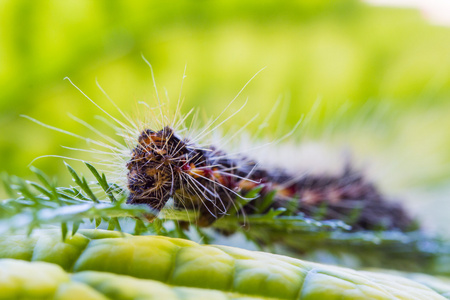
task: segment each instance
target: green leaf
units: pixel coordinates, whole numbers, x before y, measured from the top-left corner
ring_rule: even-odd
[[[10,175],[9,177],[7,173],[2,173],[2,182],[4,186],[6,193],[11,197],[15,198],[17,195],[11,187],[11,180]]]
[[[61,225],[62,240],[65,241],[67,236],[68,231],[67,224],[68,223],[62,222]]]
[[[30,169],[38,178],[41,182],[47,189],[52,190],[54,187],[50,182],[48,178],[45,174],[44,172],[43,172],[39,169],[33,166],[31,166]]]
[[[137,219],[135,222],[134,234],[136,235],[140,235],[148,230],[144,223],[141,219]]]
[[[271,190],[262,200],[262,201],[257,207],[256,214],[260,214],[267,210],[272,203],[273,205],[273,200],[276,193],[276,190]]]
[[[261,185],[258,185],[247,193],[246,192],[245,197],[250,199],[254,199],[258,197],[260,192],[263,188],[265,186]]]
[[[77,232],[80,226],[81,222],[77,221],[75,221],[74,223],[73,221],[72,230],[72,235],[75,235]]]
[[[42,186],[36,183],[32,182],[27,182],[28,184],[32,186],[38,191],[50,198],[54,197],[53,196],[53,194]]]
[[[53,200],[61,205],[62,205],[62,201],[60,200],[60,196],[54,184],[52,184],[48,178],[45,174],[45,173],[38,169],[32,166],[31,168],[30,166],[31,171],[36,175],[45,188],[47,188],[47,192],[46,195]]]
[[[113,194],[109,185],[106,179],[106,177],[104,173],[103,172],[101,176],[98,172],[95,168],[95,167],[90,164],[86,162],[85,161],[85,165],[86,165],[97,180],[98,183],[102,188],[103,189],[110,200],[111,202],[115,202],[117,201]]]
[[[99,203],[99,201],[90,188],[85,178],[83,177],[80,178],[76,172],[70,165],[65,162],[64,162],[75,183],[82,189],[93,202]]]
[[[280,215],[286,211],[288,209],[281,207],[276,209],[272,208],[271,207],[270,211],[264,216],[270,219],[272,219]]]

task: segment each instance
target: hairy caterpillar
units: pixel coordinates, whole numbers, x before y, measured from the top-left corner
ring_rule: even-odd
[[[127,162],[129,195],[128,203],[145,203],[157,210],[161,210],[169,199],[173,198],[177,207],[198,208],[201,213],[201,221],[207,222],[227,213],[237,199],[254,188],[261,186],[259,197],[250,201],[243,209],[248,214],[254,213],[255,202],[260,201],[271,192],[275,193],[274,201],[267,209],[288,205],[295,201],[298,206],[297,211],[312,217],[320,205],[326,205],[324,219],[340,219],[351,214],[355,209],[359,210],[357,218],[353,223],[354,229],[395,229],[406,230],[411,229],[413,222],[400,205],[386,201],[373,184],[366,181],[362,175],[348,167],[338,176],[321,176],[305,175],[299,178],[281,169],[268,170],[261,167],[255,162],[243,156],[232,159],[228,158],[225,152],[212,146],[202,148],[180,137],[169,126],[157,131],[146,129],[140,134],[137,145],[132,151],[131,160]]]
[[[338,175],[318,174],[313,175],[304,170],[298,170],[301,176],[280,168],[269,168],[252,159],[251,155],[231,154],[213,144],[204,145],[198,142],[207,130],[214,131],[218,126],[202,130],[193,138],[189,138],[189,129],[183,124],[187,116],[181,116],[179,104],[173,120],[169,120],[160,101],[155,83],[155,88],[158,104],[159,116],[153,116],[153,124],[139,124],[137,120],[127,117],[119,110],[129,124],[120,121],[101,109],[119,125],[128,137],[127,146],[97,142],[98,146],[105,147],[114,154],[122,157],[121,164],[126,167],[126,186],[129,191],[128,204],[145,204],[157,211],[162,210],[169,200],[173,199],[175,207],[181,209],[191,209],[199,211],[198,225],[208,225],[216,219],[228,214],[231,209],[235,208],[238,201],[244,199],[245,203],[240,209],[244,214],[264,213],[254,209],[269,196],[273,199],[263,209],[267,211],[273,208],[285,207],[307,216],[325,219],[341,219],[348,220],[351,215],[353,230],[395,229],[405,231],[414,229],[415,222],[399,204],[390,202],[379,192],[374,184],[370,182],[360,173],[347,166]],[[255,189],[259,189],[258,196],[246,198],[247,193]],[[98,105],[85,95],[89,100]]]
[[[256,204],[272,194],[273,200],[265,209],[290,206],[294,205],[296,212],[313,217],[321,206],[327,207],[321,217],[325,219],[345,219],[356,212],[356,218],[351,222],[355,230],[394,229],[405,231],[413,229],[416,225],[413,220],[399,204],[390,202],[379,192],[373,183],[367,181],[362,175],[348,166],[338,175],[308,175],[297,176],[279,168],[264,168],[257,162],[243,155],[230,156],[224,151],[212,145],[200,146],[186,138],[180,137],[170,125],[162,128],[146,128],[140,132],[137,142],[131,152],[131,158],[127,163],[127,184],[129,191],[128,203],[144,203],[160,211],[171,197],[176,207],[200,210],[199,224],[207,224],[224,215],[235,206],[235,202],[253,189],[260,188],[257,199],[250,199],[242,209],[247,214],[255,213]]]

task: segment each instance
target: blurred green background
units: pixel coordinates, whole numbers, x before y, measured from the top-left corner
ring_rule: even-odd
[[[273,126],[267,128],[265,134],[274,136],[281,127],[285,133],[321,99],[317,111],[292,139],[315,140],[330,148],[350,147],[355,158],[364,162],[384,188],[411,200],[412,210],[429,212],[429,219],[444,219],[450,180],[450,28],[430,25],[417,11],[369,6],[359,1],[234,1],[92,1],[82,0],[56,1],[0,0],[0,167],[6,172],[26,177],[31,176],[27,166],[37,156],[51,154],[82,157],[86,155],[63,149],[60,145],[85,148],[84,142],[39,126],[19,116],[24,114],[49,124],[85,136],[93,136],[92,132],[71,119],[68,112],[107,132],[108,128],[94,117],[100,112],[63,78],[67,76],[101,106],[109,109],[111,105],[95,85],[95,78],[123,110],[131,114],[143,114],[144,107],[136,104],[140,100],[154,101],[155,97],[148,67],[141,58],[141,53],[153,64],[161,95],[166,88],[171,99],[177,100],[185,65],[187,77],[183,87],[184,111],[197,106],[206,116],[217,115],[257,71],[266,67],[248,86],[239,99],[241,104],[248,97],[248,106],[227,125],[241,126],[254,114],[268,115],[278,98],[285,113],[274,114]],[[58,177],[63,184],[67,179],[61,159],[49,158],[36,161],[34,165]]]

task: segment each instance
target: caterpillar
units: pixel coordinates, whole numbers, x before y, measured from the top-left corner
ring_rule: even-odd
[[[335,219],[348,220],[351,216],[353,230],[374,230],[383,229],[407,231],[417,229],[417,223],[399,203],[392,202],[379,191],[374,183],[367,180],[361,172],[355,171],[349,163],[339,174],[311,174],[304,170],[294,172],[275,167],[265,167],[249,155],[239,154],[231,154],[213,144],[203,145],[185,135],[179,134],[190,130],[183,125],[187,116],[180,116],[180,99],[172,123],[162,109],[151,65],[144,59],[150,67],[157,98],[160,115],[153,117],[153,124],[138,125],[138,121],[129,118],[121,111],[99,85],[100,89],[127,120],[130,126],[112,116],[94,102],[69,80],[84,96],[115,121],[126,133],[128,146],[113,144],[95,143],[99,146],[106,147],[112,154],[121,156],[126,172],[125,185],[129,192],[126,203],[147,205],[157,212],[162,210],[172,198],[176,209],[191,209],[199,212],[197,224],[206,226],[238,207],[235,203],[245,200],[240,210],[245,215],[260,213],[281,207],[293,209],[295,213],[314,218],[318,216],[326,220]],[[273,198],[262,212],[256,208],[269,197]],[[245,196],[255,189],[259,189],[257,195],[249,198]],[[205,129],[199,135],[204,135]],[[216,126],[209,131],[216,130]],[[240,91],[233,101],[239,96]],[[151,108],[146,106],[151,113]]]
[[[399,204],[387,201],[374,184],[365,180],[361,173],[354,171],[348,166],[338,176],[320,175],[304,175],[299,178],[282,169],[265,169],[256,162],[242,155],[230,159],[224,151],[213,146],[201,147],[177,135],[171,127],[167,126],[158,131],[146,129],[140,133],[136,147],[132,151],[131,158],[127,163],[127,183],[129,191],[128,204],[146,204],[159,211],[163,208],[169,199],[173,198],[175,206],[200,210],[199,224],[207,224],[224,215],[232,208],[236,200],[258,186],[261,188],[258,197],[249,201],[243,208],[246,214],[255,213],[255,204],[274,192],[274,200],[266,209],[291,205],[293,201],[297,202],[297,212],[312,217],[321,205],[327,205],[322,219],[342,219],[357,210],[357,216],[352,225],[355,230],[395,229],[405,231],[414,229],[414,221]]]

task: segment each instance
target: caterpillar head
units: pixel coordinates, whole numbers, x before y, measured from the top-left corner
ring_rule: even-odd
[[[138,139],[138,144],[132,151],[131,158],[127,163],[128,173],[127,178],[130,194],[126,203],[137,204],[146,204],[156,210],[161,210],[180,185],[180,180],[178,175],[183,167],[186,163],[186,155],[188,151],[185,141],[178,137],[171,128],[166,126],[161,131],[155,131],[148,129],[142,131]]]

